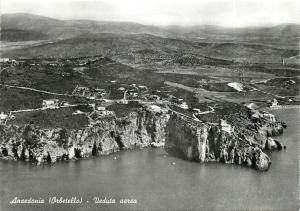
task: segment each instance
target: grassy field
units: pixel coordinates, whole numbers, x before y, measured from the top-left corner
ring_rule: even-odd
[[[29,109],[42,107],[42,101],[48,99],[58,99],[61,101],[69,102],[71,104],[84,103],[88,102],[82,98],[72,97],[59,96],[55,96],[47,94],[39,93],[31,91],[14,88],[10,88],[4,87],[0,85],[0,111],[4,111],[5,112],[13,110]]]
[[[70,66],[62,67],[32,66],[28,64],[18,65],[5,79],[5,84],[25,86],[57,93],[66,93],[70,94],[77,85],[93,88],[103,88],[110,92],[110,99],[121,99],[124,93],[118,90],[119,87],[127,87],[131,84],[143,85],[148,87],[151,93],[155,93],[164,99],[169,99],[173,96],[180,98],[187,103],[189,107],[198,108],[201,103],[213,103],[216,101],[233,102],[241,104],[256,101],[266,101],[274,98],[273,94],[288,96],[299,96],[299,77],[300,71],[294,68],[285,68],[272,65],[249,65],[244,68],[244,83],[250,83],[267,80],[267,83],[255,83],[256,88],[269,92],[271,94],[267,94],[257,91],[252,91],[248,89],[244,92],[239,92],[227,86],[227,82],[238,81],[238,73],[236,70],[241,67],[228,65],[224,67],[210,66],[204,65],[201,67],[179,67],[172,69],[172,67],[164,68],[157,68],[147,69],[133,68],[123,64],[110,60],[103,60],[95,65],[84,68],[79,72],[75,70]],[[21,109],[36,108],[41,107],[42,100],[47,99],[55,98],[72,103],[81,103],[87,101],[82,98],[55,96],[28,91],[9,88],[0,87],[0,111],[5,111]],[[131,110],[136,108],[136,105],[113,105],[111,109],[116,111],[117,116],[121,117],[128,114]],[[296,82],[292,84],[288,84],[289,79]],[[293,77],[278,77],[279,74]],[[35,61],[40,62],[40,60],[32,60]],[[111,81],[117,81],[113,84]]]
[[[225,102],[219,102],[215,104],[215,112],[206,114],[196,115],[198,119],[202,120],[203,121],[210,122],[219,123],[220,119],[225,119],[231,124],[236,126],[243,121],[241,121],[242,119],[247,120],[249,117],[248,113],[247,108],[241,105],[235,103]],[[244,121],[245,124],[248,121]]]
[[[82,129],[86,127],[88,123],[88,119],[85,114],[72,115],[73,112],[81,108],[77,108],[75,107],[73,108],[65,108],[46,110],[40,111],[26,112],[16,113],[14,118],[7,123],[9,124],[13,124],[23,126],[21,125],[29,124],[33,124],[37,125],[42,128],[46,128],[48,129],[55,128],[78,129]]]
[[[141,108],[141,105],[139,103],[135,102],[130,102],[127,104],[113,104],[105,108],[108,110],[113,111],[114,111],[116,115],[117,118],[120,118],[128,116],[131,112],[137,111],[137,109]]]

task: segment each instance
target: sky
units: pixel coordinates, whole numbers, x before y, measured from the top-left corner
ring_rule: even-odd
[[[250,26],[273,25],[284,23],[299,23],[300,5],[300,0],[1,0],[1,13],[13,13],[20,12],[31,13],[61,19],[87,19],[107,21],[117,21],[136,22],[151,25],[177,25],[186,26],[207,24],[228,27],[241,27]]]

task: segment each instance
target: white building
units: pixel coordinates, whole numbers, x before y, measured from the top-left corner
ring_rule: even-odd
[[[102,106],[97,106],[97,111],[105,111],[106,108]]]
[[[79,110],[76,110],[76,111],[71,114],[73,115],[77,115],[85,113]]]
[[[42,104],[44,108],[57,108],[59,105],[59,100],[57,99],[51,99],[47,100],[43,100]]]
[[[183,103],[179,105],[179,107],[184,109],[188,109],[188,106],[186,102],[183,102]]]
[[[120,104],[128,104],[128,100],[124,99],[120,100],[118,100],[117,103]]]
[[[246,106],[246,107],[253,110],[258,109],[258,107],[255,103],[251,103],[247,105]]]
[[[114,111],[111,111],[107,110],[102,112],[104,116],[105,115],[114,115]]]
[[[65,106],[69,106],[72,105],[68,102],[63,102],[62,105]]]
[[[9,60],[9,58],[0,58],[0,62],[8,62]]]
[[[138,95],[138,93],[136,92],[130,92],[129,95],[133,97],[137,97]]]
[[[275,99],[274,98],[271,102],[271,107],[277,107],[278,105],[278,101]]]
[[[277,122],[276,121],[276,117],[272,114],[264,112],[262,115],[262,117],[268,120],[273,123]]]
[[[101,116],[105,116],[114,115],[114,111],[104,110],[100,110],[102,111],[96,111],[96,114]]]
[[[0,117],[0,123],[4,123],[5,121],[8,117],[9,116],[3,113],[5,112],[1,112]]]

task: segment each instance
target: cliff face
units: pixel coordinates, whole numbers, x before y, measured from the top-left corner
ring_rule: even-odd
[[[118,118],[112,117],[108,118],[104,118],[92,123],[87,127],[81,130],[67,130],[62,128],[48,129],[41,129],[34,125],[28,125],[20,127],[14,125],[0,126],[0,157],[10,159],[18,159],[25,160],[36,163],[51,162],[55,162],[59,160],[66,160],[76,158],[88,157],[92,155],[97,156],[107,154],[124,149],[129,149],[146,147],[152,145],[162,145],[165,141],[165,132],[166,124],[169,118],[168,114],[146,111],[148,110],[141,110],[137,112],[132,112],[127,118]]]
[[[282,143],[271,138],[271,136],[275,136],[281,134],[283,130],[282,124],[274,119],[271,120],[267,118],[260,117],[257,119],[252,119],[245,129],[237,128],[228,129],[229,124],[215,124],[189,121],[185,117],[174,114],[170,118],[167,125],[167,136],[166,147],[173,147],[180,150],[188,160],[192,160],[200,162],[219,161],[217,162],[232,163],[255,168],[259,170],[268,170],[271,164],[271,161],[267,154],[262,151],[267,150],[276,149],[280,150],[285,147]]]
[[[271,138],[282,133],[283,129],[282,123],[277,121],[275,117],[268,114],[255,111],[249,111],[249,115],[245,117],[238,124],[232,125],[223,120],[220,121],[220,124],[195,121],[175,113],[156,112],[152,110],[140,109],[141,110],[129,114],[129,116],[122,118],[110,117],[101,118],[96,121],[91,121],[87,127],[80,130],[71,129],[67,130],[63,128],[43,129],[33,125],[18,126],[14,125],[0,126],[0,158],[9,159],[17,159],[24,160],[39,164],[44,162],[53,163],[60,160],[64,160],[109,154],[119,150],[141,148],[151,146],[161,146],[166,145],[167,148],[174,148],[182,153],[186,159],[201,162],[206,162],[213,161],[243,165],[261,170],[267,170],[271,164],[271,160],[262,150],[280,149],[285,148],[283,144]]]

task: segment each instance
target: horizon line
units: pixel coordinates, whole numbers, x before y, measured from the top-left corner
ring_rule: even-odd
[[[226,28],[230,29],[231,28],[257,28],[266,27],[266,28],[270,27],[274,27],[282,25],[296,25],[300,26],[300,21],[298,22],[283,22],[275,24],[269,24],[255,25],[235,26],[226,26],[215,24],[205,23],[193,24],[189,25],[177,24],[165,24],[167,25],[161,24],[149,24],[138,22],[133,21],[111,20],[104,20],[84,18],[78,18],[66,19],[57,17],[53,17],[35,13],[23,12],[5,12],[7,13],[2,13],[1,16],[6,15],[14,15],[19,14],[28,15],[39,16],[45,18],[54,19],[60,21],[91,21],[100,22],[121,23],[126,23],[137,24],[147,26],[152,26],[161,28],[176,27],[186,28],[193,27],[209,26],[213,27]]]

